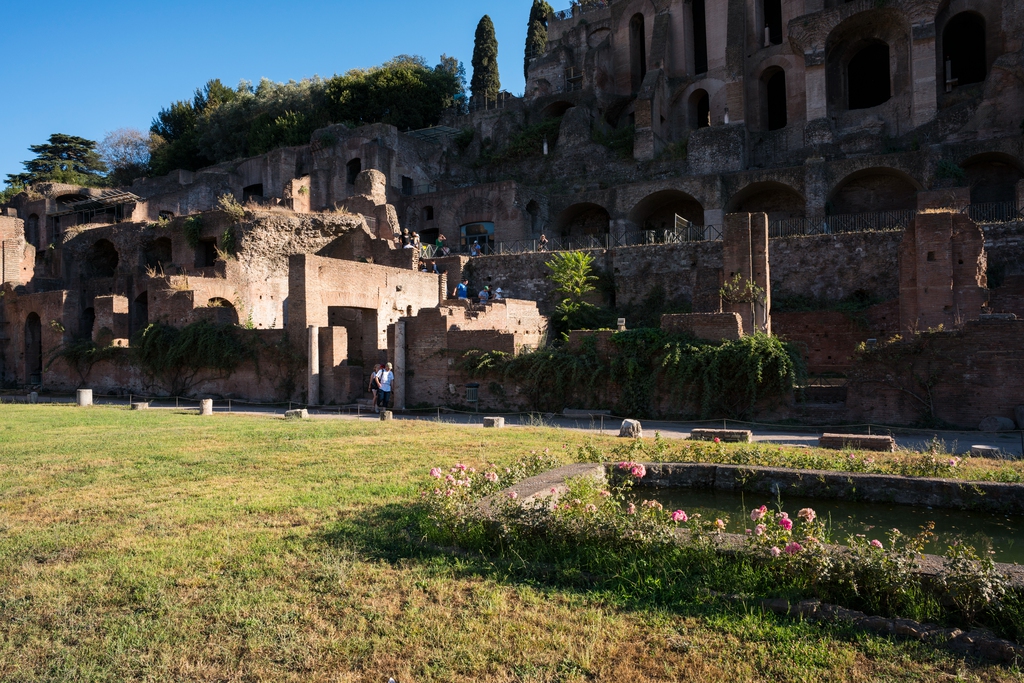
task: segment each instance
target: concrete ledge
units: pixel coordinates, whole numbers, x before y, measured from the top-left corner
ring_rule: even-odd
[[[483,417],[483,428],[503,428],[505,424],[504,417]]]
[[[130,410],[144,410],[149,409],[150,405],[148,402],[134,402],[130,404]]]
[[[308,419],[309,415],[307,409],[295,409],[286,411],[284,415],[286,419]]]
[[[752,440],[752,432],[748,430],[708,429],[693,429],[690,435],[690,440],[713,441],[717,438],[722,442],[743,443],[750,443]]]
[[[607,482],[605,465],[585,463],[563,466],[526,479],[493,495],[483,499],[480,503],[480,511],[486,517],[490,517],[492,507],[496,502],[506,500],[514,491],[518,500],[524,503],[533,503],[555,501],[567,491],[567,480],[582,477],[592,478],[597,481]]]
[[[839,450],[848,448],[886,452],[892,452],[896,450],[895,440],[891,436],[883,435],[830,434],[825,432],[819,439],[819,447]]]

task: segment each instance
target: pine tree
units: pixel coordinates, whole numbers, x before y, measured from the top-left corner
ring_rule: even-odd
[[[547,42],[547,17],[553,13],[553,8],[544,0],[534,0],[530,13],[525,50],[524,69],[524,76],[528,77],[528,68],[531,59],[543,52]]]
[[[492,21],[488,15],[484,15],[480,21],[476,30],[474,50],[472,60],[473,73],[471,83],[471,90],[473,97],[484,97],[488,99],[496,99],[500,89],[500,83],[497,60],[498,52],[498,45]]]
[[[104,181],[103,173],[107,170],[97,151],[95,142],[84,138],[63,134],[51,134],[47,143],[30,146],[29,150],[37,155],[34,159],[22,163],[26,172],[15,175],[8,175],[7,182],[10,186],[21,185],[39,181],[50,181],[89,186],[101,185]]]

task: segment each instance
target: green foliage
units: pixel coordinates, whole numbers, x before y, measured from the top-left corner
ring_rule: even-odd
[[[134,336],[131,343],[133,361],[152,379],[172,395],[185,395],[198,381],[227,377],[244,361],[256,361],[256,348],[250,339],[243,338],[241,331],[234,325],[218,325],[205,321],[199,321],[179,329],[160,323],[151,324]]]
[[[623,126],[623,127],[606,132],[596,129],[593,131],[592,136],[593,141],[606,147],[616,154],[620,158],[625,160],[632,159],[635,135],[635,126]]]
[[[198,248],[200,241],[202,226],[203,224],[201,215],[194,215],[185,219],[183,226],[183,231],[187,244],[193,249]]]
[[[672,296],[660,283],[651,288],[640,302],[630,305],[617,306],[615,317],[621,317],[625,318],[630,328],[659,328],[661,324],[661,316],[667,314],[690,313],[693,305],[685,295]]]
[[[30,146],[29,150],[37,155],[34,159],[23,162],[25,172],[18,174],[8,174],[6,182],[10,187],[27,185],[34,182],[47,181],[88,186],[99,186],[104,184],[105,180],[103,176],[107,169],[96,150],[96,142],[76,136],[56,133],[50,136],[47,143]]]
[[[498,153],[484,153],[484,162],[493,165],[516,161],[530,157],[543,155],[543,142],[546,138],[551,146],[557,141],[562,117],[553,117],[534,125],[528,126],[511,138],[507,146]]]
[[[17,195],[26,190],[26,188],[24,184],[20,182],[15,182],[9,184],[0,191],[0,204],[4,204],[9,202]]]
[[[941,180],[952,180],[961,183],[966,181],[966,172],[961,166],[951,159],[941,159],[936,167],[935,178]]]
[[[151,162],[152,173],[160,175],[178,168],[193,170],[219,162],[264,153],[278,147],[305,144],[316,130],[332,123],[361,124],[379,122],[390,123],[401,129],[421,128],[437,124],[444,110],[454,105],[465,89],[465,71],[456,59],[442,55],[438,65],[431,69],[421,57],[402,55],[374,68],[353,70],[329,79],[314,78],[297,82],[279,83],[264,79],[255,87],[244,81],[232,90],[214,78],[190,100],[175,102],[158,114],[151,128],[154,145]],[[321,135],[321,144],[333,144],[333,140]]]
[[[726,281],[720,289],[719,294],[723,301],[730,303],[762,303],[765,301],[766,291],[751,280],[744,278],[741,274],[737,273],[731,279]]]
[[[492,20],[488,15],[484,15],[478,24],[475,35],[474,49],[471,63],[473,71],[470,89],[474,97],[495,99],[500,91],[500,81],[498,69],[498,45]]]
[[[237,249],[236,236],[236,232],[233,226],[230,226],[223,231],[221,238],[221,244],[220,249],[225,253],[231,256],[236,256]]]
[[[555,10],[544,0],[534,0],[528,20],[528,29],[525,48],[524,71],[524,77],[528,78],[529,63],[532,57],[543,53],[547,42],[547,24],[548,18]]]
[[[595,305],[585,301],[585,297],[595,291],[594,283],[599,279],[593,273],[594,256],[588,252],[576,251],[574,252],[556,252],[545,264],[552,272],[548,277],[555,285],[555,291],[563,295],[555,310],[554,322],[556,331],[565,332],[575,329],[590,329],[602,319],[602,311]]]
[[[458,135],[456,135],[453,141],[460,154],[465,154],[473,140],[475,136],[475,131],[472,127],[467,127],[462,129]]]
[[[109,346],[103,347],[98,346],[90,339],[79,339],[63,344],[53,353],[47,365],[48,368],[58,359],[66,363],[79,377],[79,386],[84,385],[87,381],[94,365],[99,362],[115,360],[119,353],[124,353],[124,349]]]
[[[218,208],[224,212],[236,222],[244,220],[245,215],[245,211],[241,204],[237,201],[233,195],[229,193],[225,193],[218,198]]]

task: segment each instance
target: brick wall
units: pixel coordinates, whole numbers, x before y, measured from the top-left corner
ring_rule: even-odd
[[[692,313],[690,314],[671,314],[663,315],[661,319],[661,329],[676,334],[691,334],[699,339],[714,341],[739,339],[743,336],[742,321],[738,313]]]
[[[872,337],[880,342],[887,340],[898,332],[899,315],[898,302],[894,300],[854,313],[846,313],[834,311],[815,311],[774,313],[772,319],[774,332],[781,338],[795,344],[800,351],[811,374],[830,373],[845,373],[850,367],[856,346]]]

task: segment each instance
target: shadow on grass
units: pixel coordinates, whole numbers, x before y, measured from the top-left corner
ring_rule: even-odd
[[[821,623],[813,629],[760,608],[761,598],[784,598],[795,601],[814,597],[807,589],[751,560],[725,556],[716,552],[683,547],[611,549],[542,541],[507,546],[491,539],[472,550],[459,547],[441,547],[426,541],[426,511],[417,504],[388,504],[351,513],[322,534],[316,541],[333,547],[346,549],[366,559],[395,564],[417,562],[430,569],[455,576],[484,578],[508,585],[525,585],[536,589],[569,592],[615,604],[620,609],[639,612],[666,611],[685,617],[699,617],[741,632],[751,628],[747,617],[755,616],[772,624],[793,626],[792,637],[804,637],[813,633],[851,642],[863,640],[865,633],[846,622]],[[923,621],[936,621],[966,627],[929,595],[911,594],[882,607],[864,604],[862,600],[828,600],[850,608]],[[1012,594],[1001,612],[983,624],[1002,636],[1019,642],[1024,635],[1024,598]],[[909,648],[921,659],[932,659],[939,654],[930,645],[918,644]]]

